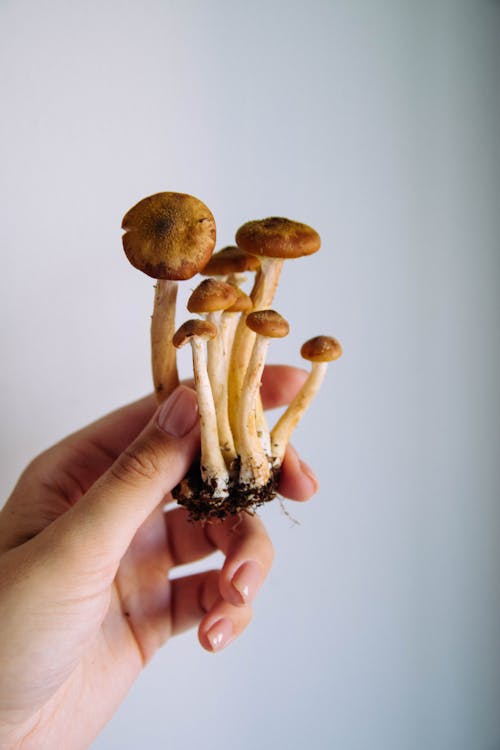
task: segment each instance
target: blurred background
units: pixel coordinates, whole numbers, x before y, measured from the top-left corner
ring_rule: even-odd
[[[299,347],[304,339],[321,332],[336,335],[344,345],[345,356],[332,366],[320,396],[297,431],[294,443],[321,478],[321,491],[309,505],[284,504],[300,525],[293,525],[276,503],[262,512],[276,546],[276,564],[256,604],[255,619],[240,641],[217,657],[203,652],[193,631],[169,643],[144,672],[115,717],[92,747],[96,750],[131,750],[139,747],[319,750],[495,750],[500,747],[500,468],[500,293],[500,3],[489,0],[342,0],[276,1],[126,0],[0,0],[0,176],[1,490],[5,498],[28,459],[67,433],[150,390],[148,330],[153,282],[128,265],[121,248],[120,217],[140,198],[163,189],[192,193],[208,204],[217,219],[219,247],[232,241],[237,226],[249,219],[281,214],[313,225],[324,238],[321,252],[286,266],[275,305],[293,324],[290,337],[272,346],[270,360],[300,364]]]

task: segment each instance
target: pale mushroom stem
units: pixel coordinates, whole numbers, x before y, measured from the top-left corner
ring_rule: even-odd
[[[158,403],[164,401],[179,384],[175,348],[172,344],[172,339],[175,329],[175,316],[177,291],[178,285],[176,281],[159,279],[156,284],[153,311],[151,322],[151,336],[152,370],[154,387]]]
[[[266,454],[258,435],[256,421],[256,402],[259,395],[259,388],[270,338],[254,334],[255,341],[241,391],[238,415],[239,453],[241,461],[240,483],[260,487],[265,486],[269,480],[270,476],[269,458]]]
[[[255,339],[256,334],[247,327],[245,321],[246,315],[242,314],[235,333],[228,376],[229,417],[235,440],[237,453],[240,453],[240,443],[241,437],[239,433],[238,414],[238,405],[244,380]],[[284,260],[280,258],[262,258],[261,268],[257,272],[253,289],[250,295],[252,299],[254,311],[270,308],[277,288]]]
[[[236,330],[239,320],[239,313],[224,311],[222,316],[220,330],[223,354],[225,371],[225,376],[227,377],[233,343]]]
[[[236,456],[234,440],[229,421],[227,382],[227,372],[223,341],[222,322],[224,318],[222,311],[215,311],[207,314],[207,318],[217,329],[217,336],[207,342],[208,368],[208,374],[214,399],[220,447],[226,466],[230,467]]]
[[[256,428],[257,434],[266,455],[270,457],[271,455],[271,442],[270,433],[259,391],[257,395],[255,409]]]
[[[280,418],[271,432],[271,446],[273,463],[275,467],[281,466],[288,443],[295,428],[304,413],[314,398],[320,387],[324,379],[327,368],[327,362],[312,362],[312,367],[307,379],[286,410]]]
[[[221,387],[222,359],[221,324],[221,319],[222,311],[213,311],[206,314],[206,319],[214,325],[217,330],[217,336],[207,342],[207,365],[208,373],[215,401],[217,404],[217,394]]]
[[[201,443],[201,475],[204,482],[212,488],[214,498],[225,499],[228,495],[228,489],[229,477],[225,462],[220,448],[215,405],[208,375],[204,344],[200,337],[194,336],[190,339],[192,348],[194,377],[198,400],[200,419]]]

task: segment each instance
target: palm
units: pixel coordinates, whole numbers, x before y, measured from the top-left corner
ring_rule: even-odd
[[[28,716],[37,711],[35,729],[29,734],[34,747],[41,747],[40,735],[48,724],[53,732],[65,728],[69,722],[81,742],[94,736],[110,717],[149,658],[174,633],[196,624],[204,613],[198,596],[194,607],[188,607],[175,596],[176,586],[168,580],[168,574],[178,561],[175,555],[187,555],[192,559],[213,551],[214,547],[206,535],[197,533],[193,549],[184,551],[176,538],[184,528],[184,537],[195,528],[188,523],[182,508],[165,513],[159,506],[138,530],[127,551],[117,566],[110,565],[106,559],[89,562],[81,581],[72,581],[71,596],[61,602],[56,591],[52,591],[53,601],[47,600],[47,609],[58,608],[58,619],[50,620],[44,651],[47,657],[34,663],[28,652],[22,669],[29,692],[30,703],[22,706]],[[103,468],[94,449],[83,442],[68,447],[52,481],[45,484],[44,494],[29,511],[33,534],[38,533],[77,501],[99,477]],[[86,709],[79,712],[75,723],[75,699]],[[171,519],[171,535],[167,533],[167,518]],[[47,683],[46,676],[48,668],[54,679]],[[26,695],[28,691],[20,685],[20,693]]]

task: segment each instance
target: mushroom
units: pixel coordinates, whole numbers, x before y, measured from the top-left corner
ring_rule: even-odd
[[[312,254],[319,250],[321,242],[319,234],[308,225],[280,217],[273,217],[248,222],[239,228],[236,234],[237,245],[246,252],[260,257],[261,267],[257,274],[254,286],[251,294],[254,310],[266,309],[271,306],[278,283],[284,260]],[[255,336],[242,319],[237,329],[234,340],[228,384],[230,421],[233,428],[237,418],[237,404]]]
[[[307,379],[286,410],[276,424],[271,433],[271,444],[274,467],[280,467],[293,430],[308,407],[319,389],[325,376],[328,362],[338,359],[342,353],[342,347],[336,338],[321,335],[306,341],[301,348],[301,356],[312,363],[311,370]]]
[[[221,317],[224,310],[234,304],[238,297],[237,289],[229,284],[210,278],[201,282],[191,295],[186,306],[190,312],[207,315],[207,319],[214,325],[218,335],[207,343],[208,363],[208,374],[213,394],[216,411],[221,449],[227,465],[230,466],[236,455],[233,437],[229,423],[226,381],[227,377],[221,332]]]
[[[200,273],[205,276],[212,276],[229,277],[228,281],[233,282],[233,277],[238,277],[247,271],[257,271],[260,267],[260,261],[258,257],[249,254],[237,246],[228,246],[215,253],[214,253],[208,263]]]
[[[175,328],[175,306],[177,291],[177,281],[192,278],[208,261],[215,247],[216,230],[214,217],[205,204],[195,197],[183,193],[163,192],[144,198],[127,212],[122,221],[122,227],[125,231],[122,240],[126,255],[131,264],[149,276],[157,280],[151,326],[152,368],[155,391],[159,401],[163,401],[178,384],[176,353],[172,345],[172,338]]]
[[[270,478],[269,456],[267,456],[257,431],[256,420],[256,404],[268,346],[271,338],[281,338],[289,334],[289,324],[280,314],[273,310],[261,310],[249,314],[246,319],[246,324],[256,335],[247,371],[244,380],[239,404],[238,417],[237,446],[241,461],[240,474],[240,485],[249,485],[256,488],[265,486]]]
[[[198,319],[185,321],[175,333],[172,340],[174,347],[179,348],[190,342],[192,349],[194,376],[200,415],[201,445],[201,465],[200,469],[202,480],[209,489],[214,500],[223,501],[229,494],[228,487],[229,477],[226,465],[220,449],[215,406],[208,376],[204,342],[212,340],[217,336],[217,329],[211,322]]]

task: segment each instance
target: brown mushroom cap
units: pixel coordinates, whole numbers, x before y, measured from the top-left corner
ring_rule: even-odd
[[[246,323],[249,328],[256,333],[263,336],[273,338],[278,338],[285,337],[289,332],[289,325],[286,319],[282,317],[279,313],[273,310],[260,310],[249,314],[246,318]]]
[[[177,348],[182,348],[192,337],[198,337],[207,340],[215,338],[217,334],[217,327],[210,322],[198,319],[190,319],[181,325],[174,335],[172,341],[173,345]]]
[[[224,310],[234,304],[238,296],[235,287],[229,284],[209,278],[201,282],[191,295],[187,303],[187,309],[191,312],[200,314]]]
[[[250,255],[240,248],[235,246],[228,246],[215,253],[200,273],[207,276],[219,276],[242,273],[249,270],[254,271],[259,268],[260,262],[255,255]]]
[[[338,359],[342,354],[342,347],[338,340],[332,337],[320,335],[313,338],[305,342],[301,348],[301,356],[305,359],[314,362],[328,362]]]
[[[280,217],[271,217],[265,219],[248,222],[237,230],[236,239],[238,246],[248,253],[270,257],[281,258],[294,258],[312,254],[319,250],[321,242],[319,234],[308,225]]]
[[[249,295],[248,295],[242,290],[236,286],[234,288],[237,294],[236,300],[230,307],[226,308],[226,312],[234,313],[241,312],[250,312],[253,307],[253,303]]]
[[[125,252],[131,264],[148,275],[156,279],[184,280],[192,277],[207,263],[215,246],[216,230],[214,217],[206,205],[196,198],[186,194],[170,192],[163,192],[144,198],[127,212],[122,221],[122,228],[126,231],[122,239]]]

